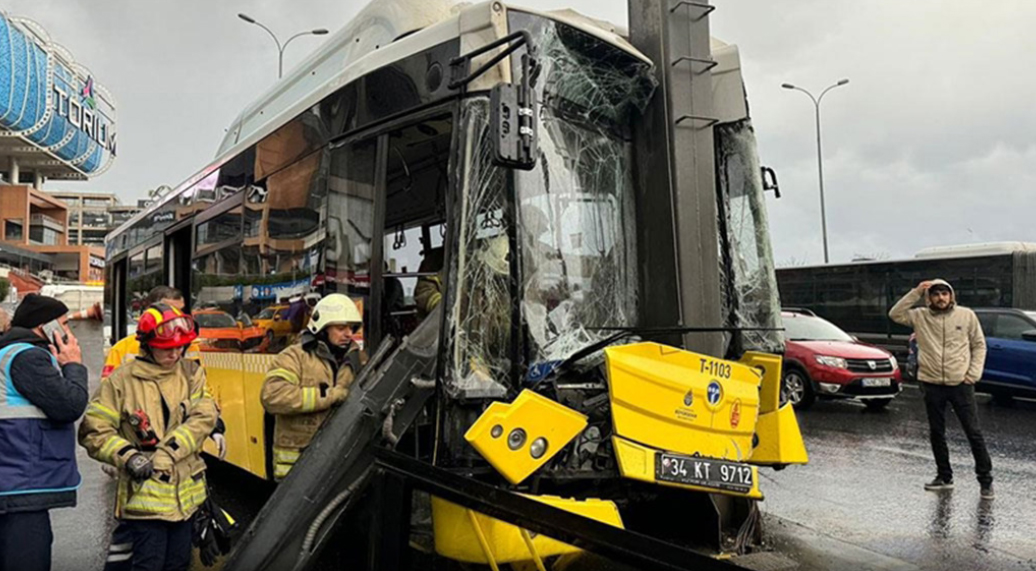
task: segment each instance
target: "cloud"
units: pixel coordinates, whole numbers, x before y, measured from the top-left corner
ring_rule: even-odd
[[[867,2],[832,2],[828,0],[712,0],[717,7],[710,17],[713,35],[739,45],[762,161],[778,170],[784,198],[768,202],[776,259],[822,260],[813,105],[803,94],[780,89],[783,81],[818,90],[845,76],[852,82],[828,94],[823,103],[823,144],[829,236],[833,261],[847,261],[856,253],[905,257],[928,245],[994,240],[1026,240],[1031,234],[1029,220],[1036,209],[1033,174],[1036,83],[1026,64],[1036,49],[1030,23],[1036,20],[1036,2],[1013,0],[978,5],[966,0],[871,0]],[[177,184],[209,162],[231,119],[276,79],[276,48],[263,30],[236,19],[237,12],[247,12],[285,37],[292,32],[317,27],[340,29],[361,7],[362,2],[262,0],[183,0],[179,2],[8,0],[7,12],[36,19],[113,91],[119,103],[119,156],[112,171],[88,183],[63,183],[70,188],[114,191],[128,201],[161,184]],[[622,0],[528,0],[522,3],[538,10],[566,7],[625,26],[627,6]],[[299,61],[322,40],[302,37],[286,50],[286,68]]]

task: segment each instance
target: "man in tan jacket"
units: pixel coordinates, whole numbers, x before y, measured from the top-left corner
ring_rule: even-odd
[[[958,418],[971,447],[976,464],[975,468],[983,499],[992,499],[994,495],[992,484],[991,461],[979,425],[973,385],[981,379],[986,353],[985,339],[978,320],[973,311],[957,305],[952,287],[943,279],[922,282],[897,302],[889,312],[889,317],[895,322],[914,328],[918,345],[918,376],[923,392],[929,422],[931,443],[937,466],[937,477],[924,486],[929,491],[952,489],[953,477],[945,435],[946,405],[950,404]],[[913,308],[923,297],[927,306],[922,308]]]
[[[281,351],[265,378],[260,397],[264,409],[275,417],[273,448],[273,462],[274,478],[279,481],[285,478],[321,426],[333,406],[345,400],[349,387],[360,367],[360,350],[353,337],[362,325],[362,316],[352,301],[343,294],[331,294],[323,299],[315,306],[306,330],[298,342]]]

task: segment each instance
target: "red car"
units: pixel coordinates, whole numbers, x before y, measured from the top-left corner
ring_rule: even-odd
[[[880,348],[860,342],[831,323],[817,316],[809,310],[782,310],[786,344],[781,400],[790,401],[796,409],[807,409],[818,398],[856,399],[871,409],[884,409],[901,390],[902,380],[898,363],[892,354]]]

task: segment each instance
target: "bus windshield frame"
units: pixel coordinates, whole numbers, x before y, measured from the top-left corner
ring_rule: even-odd
[[[450,387],[467,398],[497,398],[511,387],[536,364],[560,361],[608,334],[603,328],[637,326],[638,274],[630,120],[648,103],[655,86],[649,63],[590,34],[554,20],[521,12],[509,13],[510,29],[529,31],[539,69],[535,85],[539,158],[532,171],[516,171],[493,164],[489,106],[484,96],[464,100],[458,127],[460,177],[454,230],[456,237],[446,336]],[[512,55],[512,77],[518,82],[524,51]]]

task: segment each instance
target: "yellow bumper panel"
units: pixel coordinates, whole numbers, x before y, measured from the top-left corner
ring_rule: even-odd
[[[776,411],[763,414],[759,418],[757,429],[759,444],[752,455],[751,462],[755,464],[807,464],[808,456],[793,407],[788,403]]]
[[[759,488],[759,482],[757,466],[750,466],[752,473],[752,488],[746,493],[741,493],[719,489],[665,481],[657,479],[655,469],[657,456],[659,451],[619,437],[613,437],[612,441],[622,476],[651,483],[710,493],[716,493],[739,497],[744,497],[762,500],[763,496]]]
[[[532,534],[518,527],[433,496],[431,500],[436,553],[445,557],[459,561],[493,566],[515,562],[541,560],[546,557],[581,552],[577,548],[545,536]],[[579,500],[550,496],[525,495],[527,497],[576,514],[621,528],[623,524],[617,506],[611,501],[596,499]]]
[[[808,456],[793,408],[787,404],[781,409],[779,402],[782,371],[782,358],[777,355],[755,352],[746,352],[740,361],[762,372],[763,377],[760,393],[760,414],[756,428],[759,442],[750,459],[750,463],[764,465],[785,464],[804,464],[808,462]]]
[[[751,457],[753,436],[759,410],[761,374],[757,368],[741,363],[720,359],[659,344],[646,342],[605,348],[611,406],[615,434],[629,440],[646,444],[658,449],[690,456],[696,455],[739,462]]]
[[[779,407],[781,378],[782,374],[782,357],[774,354],[749,351],[744,353],[740,362],[762,373],[762,381],[760,389],[759,406],[759,413],[763,414],[774,411]]]
[[[496,402],[491,404],[465,434],[465,439],[497,470],[512,484],[518,484],[538,469],[558,452],[586,427],[587,420],[584,415],[529,390],[524,390],[511,404]]]

